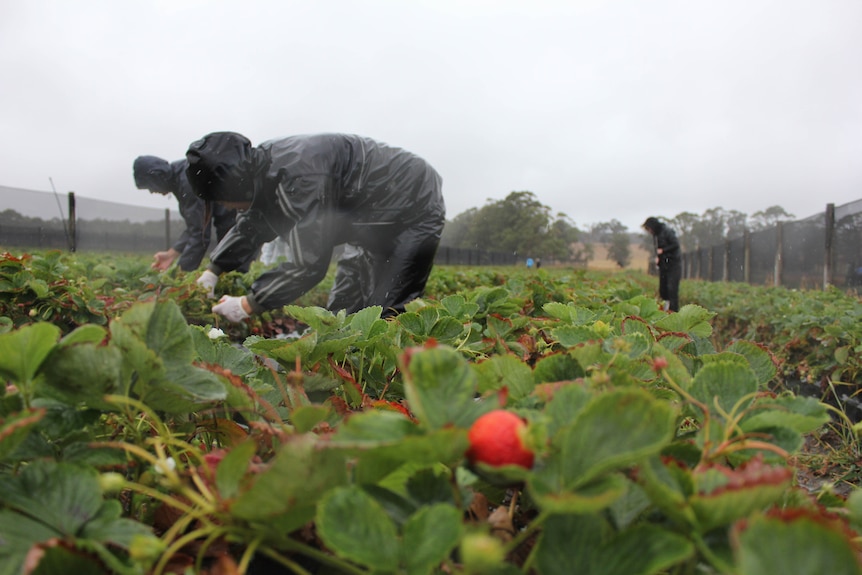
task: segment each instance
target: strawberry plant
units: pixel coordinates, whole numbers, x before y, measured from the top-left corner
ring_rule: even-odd
[[[684,305],[677,314],[664,313],[650,294],[650,278],[545,271],[528,275],[515,270],[435,270],[427,296],[398,317],[383,320],[380,307],[336,315],[312,304],[287,306],[277,314],[301,329],[298,338],[267,337],[253,321],[227,330],[216,323],[189,278],[125,274],[120,264],[98,268],[50,257],[34,269],[32,260],[10,258],[1,269],[21,287],[7,299],[5,333],[0,333],[0,371],[6,383],[0,403],[0,573],[66,573],[71,567],[87,573],[248,573],[264,562],[283,573],[478,573],[523,574],[780,573],[862,573],[856,530],[862,526],[862,498],[855,492],[846,499],[802,488],[794,465],[807,437],[830,422],[829,407],[812,397],[797,396],[780,386],[786,365],[774,338],[764,342],[716,333],[724,318],[708,305]],[[126,286],[97,322],[52,321],[21,315],[16,305],[46,282],[45,300],[56,302],[79,268]],[[226,278],[225,290],[244,290],[245,275]],[[68,284],[55,283],[49,271],[65,274]]]

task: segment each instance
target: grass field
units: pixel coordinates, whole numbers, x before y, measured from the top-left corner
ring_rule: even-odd
[[[594,244],[594,257],[588,264],[588,268],[592,270],[616,270],[620,269],[618,265],[607,257],[607,246],[603,244]],[[648,262],[651,255],[641,246],[632,244],[630,247],[631,259],[626,269],[634,269],[643,271],[647,271]]]

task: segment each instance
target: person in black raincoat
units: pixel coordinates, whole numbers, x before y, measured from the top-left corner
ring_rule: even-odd
[[[679,289],[682,273],[680,246],[678,239],[674,230],[661,221],[654,217],[648,217],[642,227],[653,236],[656,256],[656,264],[659,271],[659,296],[665,303],[665,310],[674,311],[679,311]]]
[[[209,245],[211,236],[211,226],[204,222],[205,214],[205,202],[193,193],[186,174],[187,160],[183,159],[170,163],[160,157],[145,155],[136,158],[133,163],[133,176],[137,188],[164,195],[173,194],[178,202],[180,214],[184,220],[186,228],[180,236],[168,250],[157,252],[154,256],[153,269],[166,270],[177,258],[179,268],[183,271],[194,271],[199,267]],[[215,228],[217,240],[221,240],[235,223],[237,212],[218,205],[213,211],[212,223]],[[240,271],[247,271],[250,261],[240,266]]]
[[[210,264],[197,281],[213,296],[219,274],[233,269],[260,245],[279,236],[286,240],[291,250],[288,260],[258,276],[244,297],[223,296],[213,311],[232,321],[241,321],[251,314],[287,305],[319,283],[326,275],[335,246],[345,245],[345,253],[338,261],[335,283],[328,306],[332,311],[343,309],[350,313],[372,305],[382,305],[384,318],[402,312],[406,303],[423,295],[446,219],[441,177],[429,163],[413,153],[362,136],[345,134],[300,135],[267,141],[255,147],[245,136],[231,132],[214,132],[191,144],[187,152],[189,181],[195,193],[205,200],[241,210],[236,225],[212,252]]]

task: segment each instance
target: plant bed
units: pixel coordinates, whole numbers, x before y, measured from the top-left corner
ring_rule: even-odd
[[[177,290],[130,295],[106,321],[69,326],[11,315],[0,338],[0,371],[8,384],[0,403],[0,538],[0,564],[52,573],[179,573],[482,573],[554,575],[558,573],[860,573],[856,533],[862,504],[847,475],[839,490],[829,484],[834,469],[811,458],[818,446],[828,455],[851,439],[821,399],[776,390],[784,360],[767,345],[738,338],[724,344],[713,331],[716,313],[691,303],[672,315],[660,311],[647,280],[635,275],[494,271],[436,270],[430,293],[396,318],[382,319],[378,307],[347,316],[310,305],[286,306],[281,312],[300,337],[282,338],[252,332],[257,322],[218,332],[204,314],[187,316],[201,305],[182,277]],[[515,446],[534,455],[513,460],[479,457],[470,432],[481,416],[498,410],[517,417]],[[35,297],[27,287],[6,301]],[[25,262],[8,275],[33,272]],[[40,297],[51,310],[50,290]]]

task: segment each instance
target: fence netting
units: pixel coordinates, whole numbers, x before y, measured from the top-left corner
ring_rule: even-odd
[[[741,237],[729,238],[722,244],[701,248],[684,254],[684,277],[713,281],[732,281],[803,289],[820,288],[828,285],[839,287],[854,288],[862,286],[862,199],[839,206],[828,204],[824,212],[799,220],[780,223],[772,228],[746,233]]]
[[[178,211],[144,207],[82,197],[76,194],[60,194],[0,186],[0,249],[11,247],[67,250],[73,247],[77,251],[139,252],[150,253],[166,249],[182,234],[186,226]],[[523,262],[523,256],[516,254],[440,246],[436,256],[436,263],[446,265],[515,265]]]

